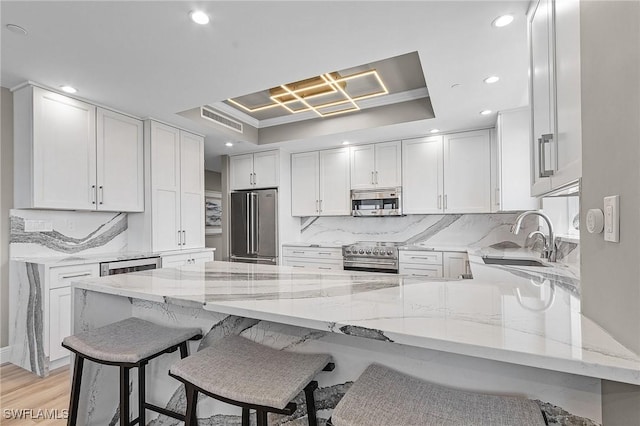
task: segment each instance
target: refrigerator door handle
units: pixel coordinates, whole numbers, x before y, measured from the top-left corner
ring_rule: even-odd
[[[252,253],[251,240],[251,231],[250,224],[252,219],[250,199],[250,193],[246,193],[246,243],[247,251],[250,255]]]
[[[253,254],[258,254],[259,242],[259,225],[258,220],[259,214],[259,210],[258,193],[252,193],[252,198],[253,224],[253,229],[252,229],[254,245],[253,248]]]

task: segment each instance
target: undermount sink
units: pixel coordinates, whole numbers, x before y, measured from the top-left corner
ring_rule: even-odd
[[[510,258],[498,257],[484,256],[483,260],[485,264],[510,265],[515,266],[526,266],[545,267],[550,266],[546,264],[534,259],[526,259]]]

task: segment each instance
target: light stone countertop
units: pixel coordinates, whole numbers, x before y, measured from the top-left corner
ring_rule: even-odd
[[[579,280],[571,268],[555,264],[550,267],[524,267],[485,265],[481,256],[515,256],[525,258],[537,257],[527,250],[469,249],[469,258],[474,279],[448,281],[388,274],[342,271],[320,273],[291,267],[220,262],[154,270],[78,281],[73,284],[76,288],[163,303],[168,303],[296,326],[381,340],[417,347],[640,385],[640,356],[625,348],[606,332],[580,313]]]

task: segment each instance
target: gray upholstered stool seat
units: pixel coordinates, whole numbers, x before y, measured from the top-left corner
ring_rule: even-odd
[[[120,426],[146,425],[146,410],[151,410],[181,420],[185,419],[184,415],[148,403],[145,398],[146,386],[146,365],[155,358],[179,349],[181,358],[188,357],[187,341],[201,338],[201,330],[197,328],[179,328],[163,326],[137,318],[129,318],[112,324],[67,337],[62,341],[62,346],[75,353],[73,376],[68,420],[66,424],[75,426],[77,422],[83,366],[85,359],[101,364],[116,366],[120,369],[120,395],[119,416]],[[132,368],[137,368],[138,376],[138,418],[130,421],[129,398],[129,373]]]
[[[332,370],[331,356],[327,354],[308,354],[277,350],[238,336],[229,336],[185,359],[179,361],[170,368],[170,375],[185,383],[187,395],[187,403],[186,426],[196,425],[195,408],[197,401],[197,393],[201,392],[214,398],[242,407],[243,415],[242,426],[249,425],[249,409],[255,409],[257,413],[258,426],[266,425],[268,411],[289,415],[295,411],[297,405],[291,401],[302,391],[305,392],[309,425],[316,425],[315,403],[313,397],[313,392],[317,387],[317,382],[312,379],[320,372]]]
[[[139,361],[201,334],[201,330],[197,328],[176,328],[163,326],[138,318],[132,317],[109,325],[64,338],[63,346],[75,352],[83,354],[87,357],[107,362],[135,364]]]
[[[498,396],[462,391],[430,383],[373,363],[363,373],[344,396],[334,410],[331,421],[334,426],[373,426],[377,425],[394,426],[450,426],[505,425],[522,426],[545,425],[546,421],[538,405],[534,402],[525,398]]]

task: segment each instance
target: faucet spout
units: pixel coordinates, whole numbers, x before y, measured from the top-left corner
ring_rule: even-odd
[[[546,223],[548,230],[548,235],[546,239],[546,246],[542,256],[551,262],[555,262],[557,257],[557,250],[553,227],[551,220],[544,212],[537,210],[532,210],[530,211],[525,211],[518,216],[511,228],[511,232],[516,235],[519,233],[523,220],[530,215],[535,215],[541,217]]]

